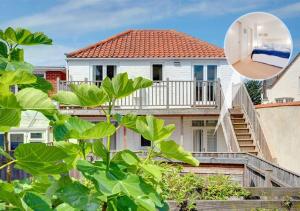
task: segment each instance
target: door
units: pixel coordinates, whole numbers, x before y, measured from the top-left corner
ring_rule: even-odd
[[[203,130],[201,129],[197,129],[193,130],[193,151],[196,152],[202,152],[206,150],[203,147],[204,143],[203,142]]]
[[[202,101],[203,99],[203,91],[204,93],[203,87],[204,73],[204,69],[203,65],[195,65],[194,68],[194,79],[196,82],[195,87],[195,95],[196,101]]]
[[[207,81],[206,98],[207,101],[211,102],[215,101],[216,97],[216,89],[217,71],[217,65],[208,65],[207,68]]]

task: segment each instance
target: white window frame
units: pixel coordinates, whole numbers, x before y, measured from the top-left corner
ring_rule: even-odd
[[[191,119],[192,134],[194,134],[194,130],[199,130],[200,128],[203,132],[203,152],[209,152],[207,151],[208,145],[208,130],[214,130],[217,128],[214,126],[206,126],[206,121],[211,121],[209,120],[215,121],[219,121],[216,119],[194,119],[192,120]],[[200,121],[204,121],[204,126],[194,126],[192,125],[192,121]],[[217,151],[218,149],[218,131],[215,132],[215,133],[217,145]],[[192,147],[194,151],[194,144]],[[193,139],[192,142],[193,144]]]
[[[35,74],[43,74],[43,78],[46,79],[46,72],[42,71],[44,72],[40,71],[35,71],[32,73],[36,76]]]
[[[29,134],[28,141],[29,143],[33,141],[34,142],[42,141],[40,142],[43,143],[45,142],[45,132],[41,131],[30,131]],[[31,134],[33,133],[41,133],[42,134],[42,138],[31,138]]]

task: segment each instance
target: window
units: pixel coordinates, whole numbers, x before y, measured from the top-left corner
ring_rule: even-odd
[[[214,129],[210,129],[208,130],[207,131],[207,151],[210,152],[216,152],[217,150],[217,139],[216,134]]]
[[[204,80],[204,70],[203,65],[195,65],[194,68],[194,79],[198,81],[200,81]]]
[[[33,74],[38,77],[43,78],[45,78],[45,73],[41,72],[34,72]]]
[[[15,150],[19,144],[25,143],[24,142],[24,134],[18,133],[20,134],[16,133],[12,133],[11,135],[10,133],[10,146],[11,150]]]
[[[208,65],[207,68],[207,80],[210,81],[215,81],[217,77],[217,65]]]
[[[162,76],[162,65],[160,64],[154,64],[152,67],[152,77],[153,81],[162,81],[163,77]]]
[[[141,147],[150,147],[151,145],[151,141],[150,141],[146,139],[142,136],[141,137]]]
[[[108,65],[107,68],[107,77],[109,77],[111,79],[115,76],[116,72],[116,66],[114,65]]]
[[[43,133],[41,132],[33,132],[31,133],[30,134],[30,139],[40,139],[38,140],[43,139]]]
[[[4,148],[4,134],[0,134],[0,148]]]
[[[196,152],[200,152],[206,150],[203,147],[203,129],[196,129],[198,130],[193,130],[193,151]]]
[[[204,126],[204,120],[193,120],[192,122],[192,126],[195,127],[199,127]]]
[[[215,127],[217,125],[218,121],[219,120],[206,120],[206,126],[209,127]]]
[[[94,74],[94,79],[97,81],[102,81],[103,79],[103,66],[101,65],[97,65],[96,67],[95,65]]]

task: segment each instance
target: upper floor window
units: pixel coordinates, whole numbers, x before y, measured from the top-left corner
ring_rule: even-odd
[[[160,64],[154,64],[152,67],[152,77],[153,81],[162,81],[163,77],[162,76],[162,65]]]
[[[102,81],[103,79],[103,66],[101,65],[97,65],[96,67],[95,65],[94,74],[94,79],[97,81]]]
[[[207,68],[207,80],[209,81],[213,81],[217,79],[217,65],[208,65]]]
[[[203,65],[195,65],[194,68],[194,79],[197,80],[201,81],[204,80],[204,70]]]
[[[108,76],[111,80],[116,74],[116,66],[114,65],[107,65],[107,78]]]
[[[41,132],[31,132],[30,135],[30,139],[38,139],[39,140],[43,139],[43,133]]]

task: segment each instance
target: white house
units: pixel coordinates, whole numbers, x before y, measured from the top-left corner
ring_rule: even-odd
[[[153,86],[135,94],[117,103],[117,111],[125,113],[129,111],[139,114],[152,114],[164,119],[167,124],[173,123],[177,128],[172,138],[188,150],[196,152],[203,151],[220,151],[225,152],[229,150],[223,133],[224,128],[216,127],[220,114],[221,87],[226,98],[231,99],[232,84],[239,82],[240,78],[227,64],[224,54],[223,49],[175,30],[128,30],[92,45],[67,54],[67,80],[59,82],[59,90],[68,89],[68,84],[86,82],[100,83],[106,76],[112,77],[118,73],[127,72],[130,78],[141,76],[154,80]],[[138,150],[148,146],[148,142],[138,135],[125,129],[120,129],[114,139],[112,148],[117,150],[127,148]],[[65,113],[75,114],[94,122],[104,118],[100,111],[91,110],[69,109]],[[224,104],[230,106],[231,100]]]
[[[298,53],[298,54],[290,63],[279,75],[272,79],[268,80],[264,82],[264,101],[270,103],[276,103],[287,102],[300,101],[300,53]]]

